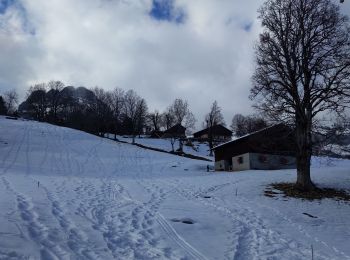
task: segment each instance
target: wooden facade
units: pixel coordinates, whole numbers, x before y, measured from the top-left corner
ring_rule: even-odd
[[[211,132],[214,141],[226,141],[231,140],[232,135],[232,131],[221,125],[216,125],[212,127],[204,129],[193,134],[193,136],[195,139],[204,141],[208,140],[210,132]]]
[[[214,146],[216,170],[234,170],[257,169],[276,169],[291,168],[295,166],[295,153],[296,149],[294,136],[294,132],[289,128],[281,124],[264,129],[223,144],[215,147]]]
[[[163,132],[162,138],[185,138],[186,136],[185,132],[186,130],[187,129],[180,124],[177,124]]]

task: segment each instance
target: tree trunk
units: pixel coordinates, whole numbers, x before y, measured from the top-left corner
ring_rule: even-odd
[[[301,151],[297,156],[297,177],[296,188],[300,189],[302,191],[309,191],[315,189],[315,185],[313,184],[311,180],[310,169],[310,163],[311,157],[308,152],[304,151]]]
[[[174,145],[176,141],[177,140],[173,137],[171,137],[170,140],[172,148],[172,152],[174,152]]]
[[[54,123],[57,123],[57,108],[58,107],[54,106]]]
[[[182,152],[183,152],[183,143],[181,139],[179,141],[179,151]]]
[[[132,144],[135,144],[135,139],[137,135],[136,130],[136,124],[137,123],[133,122],[132,131]]]
[[[213,144],[213,138],[212,131],[209,127],[208,136],[209,146],[210,152],[209,156],[213,156],[213,150],[212,152]]]
[[[297,177],[296,188],[300,190],[305,192],[310,191],[315,189],[315,186],[311,180],[310,170],[311,162],[312,148],[311,131],[311,127],[312,123],[311,119],[304,119],[308,117],[297,117],[296,124],[296,133],[297,153],[296,157],[297,165]]]

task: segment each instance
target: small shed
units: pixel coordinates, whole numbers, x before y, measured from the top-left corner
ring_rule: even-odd
[[[288,169],[296,167],[296,147],[294,135],[294,131],[290,128],[282,124],[278,124],[255,132],[250,134],[214,147],[213,149],[215,153],[215,171],[234,171],[254,169],[268,170],[269,169]]]
[[[150,134],[150,136],[148,137],[153,138],[161,138],[164,133],[163,131],[157,130],[153,130]]]
[[[162,138],[184,138],[186,137],[185,130],[186,132],[186,128],[180,124],[177,124],[164,131]]]
[[[221,125],[217,125],[210,127],[197,132],[193,134],[193,137],[198,140],[204,141],[208,140],[210,133],[211,132],[214,141],[220,142],[224,142],[230,140],[231,140],[232,135],[232,131]]]

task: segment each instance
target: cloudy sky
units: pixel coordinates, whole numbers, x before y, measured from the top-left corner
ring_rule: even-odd
[[[264,0],[72,0],[0,0],[0,93],[13,88],[17,89],[23,99],[29,85],[50,80],[61,80],[67,85],[91,87],[97,86],[107,89],[112,89],[117,86],[126,90],[133,89],[148,101],[149,108],[163,110],[177,97],[187,99],[199,122],[203,121],[204,116],[213,101],[217,100],[222,109],[228,124],[235,113],[248,114],[252,112],[251,103],[248,98],[251,83],[250,79],[254,66],[253,46],[260,30],[260,25],[257,19],[257,10]],[[350,11],[350,1],[346,0],[343,9]]]

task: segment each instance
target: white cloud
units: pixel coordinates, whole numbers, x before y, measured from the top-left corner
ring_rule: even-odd
[[[252,113],[251,104],[248,97],[251,84],[250,79],[253,68],[253,45],[260,29],[257,19],[257,9],[263,1],[249,0],[244,1],[234,0],[177,0],[175,4],[183,9],[186,14],[185,24],[178,24],[152,19],[148,14],[152,5],[151,0],[22,0],[21,4],[26,11],[25,20],[15,9],[5,12],[8,17],[12,11],[13,19],[7,18],[4,28],[0,33],[1,58],[0,63],[0,90],[15,87],[24,93],[31,83],[53,80],[61,80],[67,85],[93,87],[97,85],[109,90],[117,86],[126,89],[134,89],[147,100],[150,108],[163,110],[177,97],[186,98],[200,123],[203,117],[215,99],[223,109],[228,125],[234,113]],[[35,29],[35,34],[31,34],[28,26]],[[27,28],[23,29],[23,22]]]

